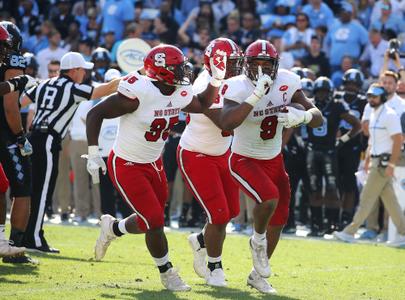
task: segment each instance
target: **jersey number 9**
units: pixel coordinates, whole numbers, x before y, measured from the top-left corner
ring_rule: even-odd
[[[277,116],[269,116],[264,119],[263,120],[260,127],[262,131],[260,133],[260,137],[264,140],[273,139],[276,133],[278,123]]]

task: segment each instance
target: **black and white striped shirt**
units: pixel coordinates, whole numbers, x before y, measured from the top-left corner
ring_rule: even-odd
[[[90,100],[93,90],[92,86],[85,84],[80,84],[73,82],[70,78],[63,76],[48,79],[42,82],[37,86],[29,90],[26,94],[36,106],[36,110],[32,126],[35,129],[41,127],[41,124],[47,124],[49,130],[51,130],[59,134],[62,139],[66,134],[71,121],[81,101]]]

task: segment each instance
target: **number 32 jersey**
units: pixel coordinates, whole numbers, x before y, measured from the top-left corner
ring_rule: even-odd
[[[290,103],[292,97],[296,91],[301,89],[301,84],[299,76],[287,70],[279,69],[277,76],[268,92],[258,101],[253,109],[241,125],[234,130],[234,136],[231,151],[240,155],[256,159],[267,160],[274,158],[281,152],[282,140],[282,132],[283,126],[278,124],[277,117],[280,110]],[[243,103],[253,92],[255,87],[249,78],[244,75],[240,75],[229,79],[225,82],[224,87],[227,86],[226,90],[223,97],[238,103]]]
[[[137,110],[131,113],[121,116],[116,140],[113,149],[116,155],[128,161],[139,163],[150,163],[155,161],[160,157],[170,130],[179,120],[178,116],[181,110],[189,104],[193,98],[192,86],[182,86],[176,89],[172,95],[168,96],[163,95],[147,76],[143,76],[134,71],[122,79],[118,87],[117,92],[132,100],[138,99],[139,103]]]

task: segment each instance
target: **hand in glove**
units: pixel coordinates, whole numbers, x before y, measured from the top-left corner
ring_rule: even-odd
[[[80,157],[88,159],[87,164],[87,170],[90,175],[91,175],[93,184],[97,184],[100,183],[99,172],[100,167],[103,173],[105,176],[107,169],[106,165],[99,153],[98,145],[88,146],[88,153],[87,155],[85,154]]]
[[[11,92],[16,91],[20,91],[21,93],[24,89],[28,89],[35,85],[37,82],[34,78],[28,75],[19,75],[21,76],[17,76],[8,80],[8,82],[10,85],[10,90]]]
[[[221,51],[217,51],[210,59],[210,65],[212,76],[212,77],[210,84],[216,87],[222,86],[221,85],[225,77],[226,71],[227,56],[225,52]]]
[[[350,140],[350,138],[348,134],[346,134],[342,136],[338,139],[336,141],[335,145],[336,149],[339,149],[343,147],[346,142]]]
[[[265,74],[262,73],[262,69],[261,66],[258,66],[258,80],[256,84],[256,87],[251,96],[244,101],[254,106],[263,96],[264,96],[273,83],[273,81],[269,75]]]
[[[32,155],[33,151],[32,145],[30,143],[26,137],[27,136],[23,133],[17,137],[17,144],[20,150],[21,155],[23,156],[27,156]]]
[[[278,116],[278,122],[286,128],[290,128],[295,127],[302,124],[307,124],[311,121],[313,116],[311,112],[307,111],[300,110],[293,107],[289,106],[286,112],[280,112]]]

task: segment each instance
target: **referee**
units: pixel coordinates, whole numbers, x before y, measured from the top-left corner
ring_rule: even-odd
[[[31,214],[24,239],[24,246],[28,249],[45,253],[59,253],[58,249],[50,247],[45,238],[43,228],[43,221],[46,203],[52,198],[58,172],[58,163],[62,140],[66,134],[70,123],[77,108],[81,101],[100,98],[116,91],[119,79],[100,85],[96,88],[82,83],[88,70],[93,69],[93,63],[86,62],[81,54],[74,52],[69,52],[61,58],[61,68],[59,76],[44,81],[26,93],[21,101],[22,107],[32,102],[36,104],[37,109],[33,120],[30,141],[33,147],[32,164],[33,179],[32,186]]]

